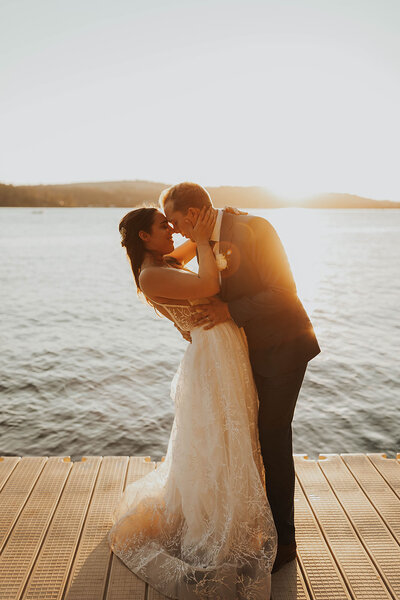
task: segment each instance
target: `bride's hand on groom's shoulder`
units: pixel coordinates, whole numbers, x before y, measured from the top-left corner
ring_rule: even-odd
[[[235,207],[229,206],[225,206],[223,210],[226,212],[237,215],[247,215],[248,213],[249,212],[242,211],[239,209]]]

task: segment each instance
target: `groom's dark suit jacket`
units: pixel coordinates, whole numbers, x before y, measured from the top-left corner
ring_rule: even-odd
[[[239,327],[244,327],[248,343],[251,363],[254,370],[264,377],[268,377],[285,373],[295,369],[315,357],[320,350],[312,325],[304,308],[297,295],[295,283],[284,248],[275,230],[268,221],[260,217],[249,215],[234,215],[223,211],[220,236],[220,251],[226,258],[228,265],[221,273],[221,299],[227,302],[231,316]]]

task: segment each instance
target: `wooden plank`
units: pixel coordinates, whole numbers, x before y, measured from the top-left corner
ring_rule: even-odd
[[[365,455],[345,454],[342,457],[347,466],[365,493],[376,508],[394,537],[400,544],[400,499],[386,481],[374,467],[369,459]]]
[[[128,456],[107,456],[103,458],[77,550],[70,573],[64,596],[66,600],[102,600],[105,590],[111,556],[111,552],[107,539],[107,534],[112,525],[112,512],[116,502],[120,496],[123,489],[128,462]]]
[[[81,462],[74,462],[58,505],[48,530],[37,560],[23,595],[23,600],[56,600],[61,599],[83,524],[101,461],[101,457],[83,457]]]
[[[146,583],[130,570],[117,556],[113,554],[109,580],[107,589],[106,600],[144,600],[146,596]],[[138,480],[155,468],[155,463],[151,461],[149,457],[130,457],[127,476],[126,485]]]
[[[379,454],[375,453],[373,454],[368,454],[367,456],[370,461],[392,489],[396,495],[400,498],[400,465],[397,459],[388,459],[385,454]]]
[[[323,532],[325,538],[334,556],[340,570],[354,599],[371,600],[392,600],[392,597],[385,585],[381,580],[377,571],[364,547],[360,541],[342,508],[317,463],[300,457],[296,455],[295,460],[296,471],[303,489]]]
[[[146,600],[170,600],[168,597],[163,595],[149,585],[146,587],[148,588]]]
[[[298,560],[294,560],[286,564],[277,572],[272,575],[272,585],[271,596],[272,600],[309,600],[316,597],[314,596],[310,596],[307,590]]]
[[[64,457],[0,457],[0,544],[4,549],[0,557],[0,598],[32,600],[102,600],[166,600],[166,598],[131,572],[109,549],[106,537],[111,525],[110,517],[123,489],[126,474],[127,483],[136,480],[155,467],[153,463],[138,457],[112,457],[106,457],[99,469],[100,457],[93,457],[73,465]],[[378,454],[367,455],[336,455],[315,463],[295,456],[297,477],[295,511],[299,561],[292,561],[272,577],[272,600],[377,600],[400,597],[400,463],[395,459],[388,459]],[[97,460],[98,474],[96,485],[93,463]],[[92,472],[86,464],[92,463]],[[88,509],[91,490],[93,495]]]
[[[336,496],[347,515],[389,590],[394,597],[400,597],[400,548],[373,505],[360,487],[342,459],[337,455],[327,455],[325,460],[320,460],[319,464]],[[372,469],[377,477],[381,477],[365,457],[367,470]],[[397,498],[397,512],[400,517],[400,503]]]
[[[51,457],[47,461],[39,478],[14,528],[0,557],[0,571],[2,575],[0,581],[0,597],[9,600],[19,599],[25,584],[28,578],[55,509],[71,467],[68,457]]]
[[[20,457],[12,456],[8,457],[0,456],[0,491],[4,486],[7,480],[14,469],[21,459]]]
[[[328,546],[322,534],[317,521],[298,481],[296,481],[295,494],[295,519],[297,547],[297,552],[302,570],[305,575],[312,597],[319,600],[332,600],[350,600],[351,597]]]
[[[47,460],[47,457],[23,457],[18,463],[6,481],[0,495],[0,552],[1,552],[11,531],[19,516]]]

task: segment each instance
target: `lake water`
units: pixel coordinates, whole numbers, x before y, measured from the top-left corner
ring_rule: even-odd
[[[173,404],[170,398],[170,383],[187,344],[168,320],[157,317],[149,306],[138,300],[130,268],[119,242],[118,223],[127,210],[118,208],[0,208],[0,289],[1,323],[0,346],[0,455],[70,455],[74,461],[85,455],[149,455],[156,460],[165,453],[173,417]],[[288,252],[300,296],[313,322],[322,351],[309,365],[297,405],[294,422],[294,451],[314,457],[324,452],[387,452],[389,456],[400,449],[400,373],[399,366],[400,344],[400,210],[334,210],[278,209],[252,211],[269,219],[276,228]]]

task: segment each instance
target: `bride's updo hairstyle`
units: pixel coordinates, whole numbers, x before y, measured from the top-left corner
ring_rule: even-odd
[[[159,199],[159,203],[163,211],[166,203],[167,202],[172,202],[173,210],[178,211],[185,215],[186,215],[189,208],[197,208],[201,209],[203,206],[208,207],[212,206],[212,204],[210,196],[206,189],[200,185],[192,182],[181,182],[162,191]]]
[[[139,231],[144,231],[150,235],[155,216],[158,212],[157,208],[147,207],[142,207],[131,211],[124,216],[119,223],[119,231],[121,235],[121,246],[125,247],[130,262],[138,293],[140,293],[139,278],[142,263],[145,257],[146,249],[143,241],[139,235]]]

